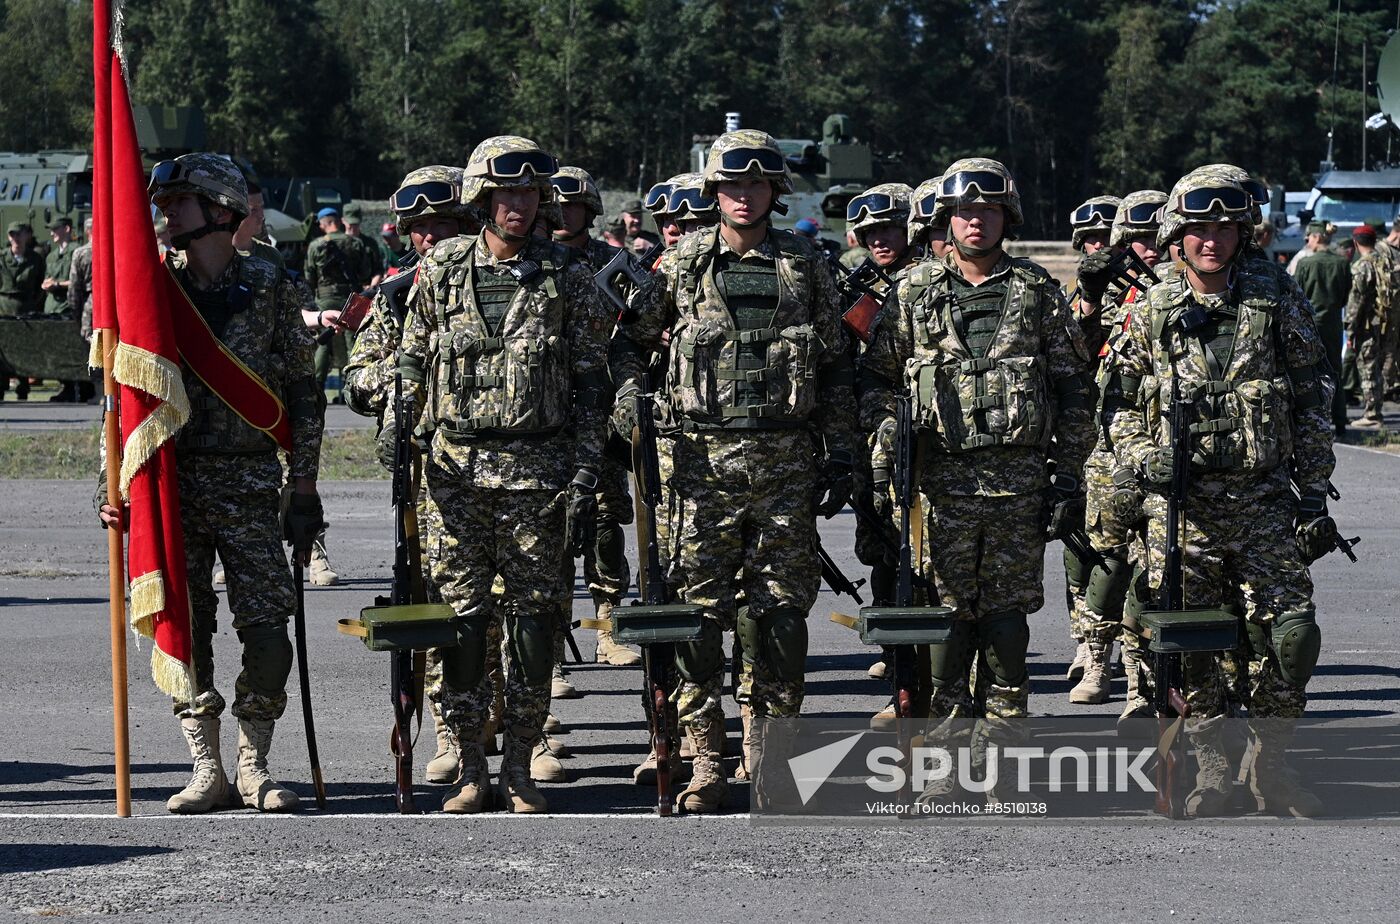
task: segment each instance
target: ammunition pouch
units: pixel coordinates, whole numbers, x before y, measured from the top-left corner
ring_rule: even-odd
[[[1312,676],[1320,654],[1321,642],[1321,632],[1316,620],[1316,612],[1313,607],[1302,610],[1285,612],[1276,617],[1271,628],[1271,640],[1277,656],[1280,673],[1285,681],[1297,687],[1304,687]]]
[[[723,641],[723,632],[715,618],[701,617],[701,637],[695,641],[676,642],[674,651],[677,669],[684,679],[694,684],[703,684],[715,677],[721,672],[724,660]]]
[[[293,652],[286,622],[274,625],[256,625],[239,630],[238,635],[243,647],[242,656],[243,674],[254,694],[274,699],[285,694],[286,682],[292,668]]]
[[[910,392],[914,397],[915,427],[934,432],[935,446],[956,453],[999,446],[1049,447],[1052,412],[1044,359],[1041,355],[999,358],[977,358],[945,363],[921,362],[910,363],[907,374]]]
[[[1095,563],[1090,574],[1085,600],[1089,610],[1102,620],[1116,621],[1122,617],[1133,573],[1131,563],[1125,559],[1103,556],[1100,562]]]
[[[1019,687],[1027,683],[1028,675],[1026,664],[1029,629],[1027,615],[1023,613],[1010,612],[987,615],[976,623],[983,658],[996,684],[1006,687]]]

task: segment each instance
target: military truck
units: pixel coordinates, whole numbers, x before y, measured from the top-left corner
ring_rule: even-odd
[[[821,227],[821,236],[844,246],[846,207],[850,199],[881,180],[887,165],[877,158],[870,146],[857,140],[853,120],[846,114],[832,114],[824,120],[821,140],[784,138],[775,139],[784,154],[793,178],[794,193],[782,197],[789,210],[785,216],[773,215],[773,225],[790,229],[802,218],[814,219]],[[696,137],[691,150],[691,171],[702,172],[711,145],[718,136]],[[739,129],[739,113],[727,113],[726,131]]]

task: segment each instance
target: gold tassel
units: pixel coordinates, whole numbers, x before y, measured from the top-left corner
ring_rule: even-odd
[[[90,342],[90,348],[88,360],[88,367],[92,370],[102,370],[104,366],[102,355],[101,342],[102,330],[94,330],[92,338]]]
[[[192,671],[190,665],[168,655],[157,646],[153,646],[151,664],[153,679],[159,689],[178,701],[188,703],[193,701],[195,694]]]
[[[165,590],[161,571],[157,570],[133,578],[130,583],[130,601],[129,618],[133,629],[139,634],[149,638],[154,636],[151,621],[152,617],[165,609]]]
[[[189,415],[181,416],[179,410],[171,404],[161,404],[126,437],[123,449],[120,480],[120,489],[123,497],[129,496],[129,487],[135,475],[167,440],[174,436]]]

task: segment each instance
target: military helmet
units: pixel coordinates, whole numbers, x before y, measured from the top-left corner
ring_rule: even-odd
[[[410,171],[389,199],[389,206],[396,219],[395,227],[398,234],[407,235],[410,227],[417,219],[427,216],[441,216],[462,221],[469,217],[460,201],[463,176],[461,168],[443,165],[429,165]]]
[[[847,205],[846,219],[848,231],[853,231],[860,238],[864,230],[883,224],[893,224],[906,225],[910,217],[913,189],[905,183],[886,183],[877,185],[852,198]]]
[[[952,211],[961,203],[984,202],[1000,204],[1007,210],[1007,230],[1023,224],[1020,195],[1010,171],[1000,162],[991,158],[963,158],[952,164],[939,179],[938,203]]]
[[[1262,182],[1253,178],[1247,171],[1237,165],[1221,163],[1202,166],[1191,172],[1208,171],[1233,178],[1252,198],[1251,220],[1256,224],[1261,223],[1263,215],[1262,207],[1269,202],[1269,192]]]
[[[938,176],[924,181],[912,193],[909,216],[907,220],[908,238],[910,246],[926,244],[933,229],[940,225],[947,225],[947,207],[939,202],[938,198],[942,177]]]
[[[710,222],[717,220],[718,214],[718,207],[715,199],[704,193],[704,175],[700,173],[685,173],[672,178],[674,187],[668,198],[666,213],[677,222],[689,221]]]
[[[1094,232],[1110,232],[1121,200],[1114,196],[1098,196],[1089,199],[1075,208],[1070,214],[1070,223],[1072,230],[1071,245],[1076,250],[1081,249],[1085,237]]]
[[[241,172],[229,159],[219,155],[203,152],[184,154],[174,159],[159,162],[152,169],[148,186],[148,193],[153,201],[186,193],[191,193],[224,207],[236,214],[235,225],[247,217],[250,212],[246,182]]]
[[[464,169],[461,201],[462,205],[480,205],[479,200],[492,189],[503,188],[535,187],[540,190],[542,203],[553,200],[553,189],[550,179],[558,170],[557,160],[538,146],[535,142],[520,136],[502,135],[485,139],[473,150]]]
[[[590,174],[581,168],[573,166],[563,166],[551,178],[555,199],[561,203],[578,203],[584,205],[591,214],[589,221],[603,214],[603,204],[597,186]]]
[[[1194,170],[1181,178],[1174,185],[1162,210],[1161,224],[1157,232],[1157,248],[1164,251],[1170,243],[1179,240],[1186,226],[1197,222],[1228,221],[1241,224],[1241,245],[1251,236],[1253,224],[1251,216],[1252,198],[1234,177],[1236,173],[1217,169],[1214,165]]]
[[[1160,208],[1168,201],[1167,193],[1157,190],[1141,190],[1128,194],[1119,204],[1112,228],[1110,245],[1114,247],[1122,246],[1134,238],[1146,237],[1154,239],[1161,222]]]
[[[694,177],[694,185],[698,188],[701,175],[686,173],[672,176],[665,180],[654,184],[648,191],[643,202],[643,207],[654,216],[658,227],[663,223],[663,219],[671,215],[670,201],[673,193],[680,184],[689,182]]]
[[[793,192],[791,176],[786,159],[776,141],[766,132],[750,129],[742,129],[721,135],[710,148],[703,173],[702,194],[713,199],[718,182],[752,177],[770,180],[778,195]]]

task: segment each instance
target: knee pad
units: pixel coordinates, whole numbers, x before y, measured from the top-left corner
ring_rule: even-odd
[[[1139,566],[1134,566],[1124,602],[1123,613],[1123,623],[1135,632],[1140,632],[1142,613],[1150,607],[1151,595],[1147,573]]]
[[[724,661],[723,642],[723,632],[715,619],[705,616],[702,620],[702,635],[699,641],[676,643],[674,648],[677,669],[684,679],[694,684],[703,684],[715,678],[722,670]]]
[[[243,646],[242,662],[244,674],[253,691],[259,695],[273,697],[282,695],[292,666],[293,651],[286,623],[275,625],[262,625],[241,629],[238,634]]]
[[[762,660],[765,667],[781,680],[791,682],[802,681],[805,676],[805,661],[808,644],[808,631],[805,612],[794,607],[778,607],[760,614],[758,622],[760,628]]]
[[[1278,660],[1280,672],[1285,681],[1299,687],[1306,685],[1314,670],[1320,654],[1321,633],[1316,621],[1315,608],[1310,608],[1282,613],[1274,621],[1271,631],[1271,638]]]
[[[1022,687],[1028,679],[1026,664],[1029,631],[1027,616],[1023,613],[997,613],[983,618],[977,624],[983,657],[997,684],[1006,687]]]
[[[736,646],[747,664],[754,664],[763,650],[762,631],[748,604],[740,604],[736,611],[735,638]]]
[[[1086,603],[1090,611],[1101,619],[1116,620],[1121,619],[1133,573],[1131,564],[1125,559],[1104,556],[1101,563],[1093,564],[1089,575],[1086,596]]]
[[[945,643],[928,645],[930,681],[935,689],[941,689],[952,685],[967,676],[970,666],[976,624],[967,620],[957,620],[952,623],[949,639]]]
[[[512,662],[519,668],[521,676],[528,686],[537,686],[547,683],[551,676],[555,659],[554,647],[554,626],[557,622],[557,610],[550,610],[545,613],[516,613],[505,621],[508,638],[507,642]]]
[[[896,567],[882,561],[872,566],[870,582],[870,588],[873,606],[887,606],[892,605],[896,594],[898,573]]]
[[[485,673],[490,620],[486,614],[480,614],[457,619],[457,646],[439,649],[440,671],[443,684],[457,692],[465,693],[475,689],[480,683]]]
[[[1081,592],[1090,584],[1092,564],[1083,560],[1066,544],[1063,549],[1063,560],[1067,582],[1074,593]]]
[[[621,525],[609,520],[600,520],[597,524],[597,530],[594,550],[595,560],[602,566],[601,570],[611,574],[619,573],[627,564],[625,553],[625,535]]]

